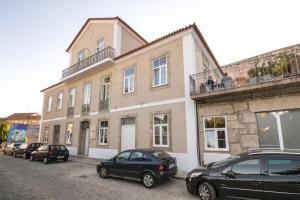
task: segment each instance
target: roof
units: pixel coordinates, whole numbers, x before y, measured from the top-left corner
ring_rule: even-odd
[[[149,43],[139,34],[130,26],[124,21],[119,17],[117,15],[116,17],[106,18],[88,18],[84,24],[76,35],[74,39],[73,39],[71,43],[66,50],[66,52],[68,52],[77,39],[88,24],[91,21],[95,21],[112,20],[118,20],[124,25],[137,36],[143,41],[146,43]]]
[[[37,113],[15,113],[11,115],[10,115],[4,119],[7,120],[24,120],[22,119],[31,120],[29,119],[34,120],[38,120],[42,117]]]
[[[174,31],[161,37],[154,40],[150,42],[148,42],[144,45],[138,47],[122,54],[115,58],[115,60],[121,59],[122,58],[133,53],[152,45],[157,43],[163,40],[180,33],[189,29],[194,29],[197,35],[207,50],[209,54],[215,63],[219,70],[223,73],[223,71],[214,55],[211,50],[200,31],[195,23],[193,24],[192,24]],[[62,83],[63,82],[59,82],[46,88],[40,91],[41,92],[43,92]],[[92,19],[117,19],[115,18],[89,18]],[[87,19],[87,21],[83,27],[82,29],[85,27],[88,21]],[[82,30],[77,34],[78,36]],[[121,19],[117,17],[120,20],[124,23]],[[75,38],[76,39],[77,35]]]
[[[240,155],[246,155],[244,156],[251,155],[266,155],[273,154],[290,155],[299,155],[300,157],[300,150],[286,149],[258,149],[254,150],[250,150],[250,151]]]

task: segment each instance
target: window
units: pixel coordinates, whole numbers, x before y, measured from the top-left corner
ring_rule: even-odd
[[[89,108],[91,97],[91,83],[86,83],[85,85],[84,83],[83,99],[83,103],[82,112],[89,112],[90,108]]]
[[[153,120],[154,142],[154,146],[159,147],[168,147],[169,145],[169,137],[168,120],[168,115],[166,114],[161,114],[159,115],[155,115],[153,116]]]
[[[256,113],[257,125],[258,126],[259,142],[260,148],[278,148],[285,149],[283,148],[292,149],[300,149],[300,135],[298,130],[300,130],[300,110],[284,110],[286,111],[268,112]]]
[[[125,69],[124,72],[123,89],[123,93],[125,94],[129,93],[134,92],[134,83],[135,69],[133,68],[127,68],[129,69]]]
[[[58,93],[57,100],[57,109],[62,109],[63,101],[63,92],[59,92],[61,93]]]
[[[77,89],[73,88],[69,90],[69,108],[75,107],[75,96],[76,90]]]
[[[50,96],[49,95],[48,100],[47,112],[51,112],[52,106],[52,96]]]
[[[130,160],[135,161],[151,161],[151,159],[147,157],[147,155],[141,152],[133,152],[131,155]]]
[[[259,159],[254,159],[252,160],[248,160],[242,161],[237,163],[232,166],[232,172],[236,175],[259,175],[261,172],[261,163]]]
[[[228,148],[227,131],[226,126],[226,122],[225,117],[205,117],[204,119],[205,139],[205,146],[206,150],[229,150]]]
[[[103,77],[102,79],[101,94],[101,100],[107,100],[109,97],[109,89],[110,81],[110,77]]]
[[[80,61],[84,60],[85,57],[84,50],[81,50],[78,54],[78,62],[82,62]]]
[[[48,143],[49,131],[49,127],[45,127],[44,130],[44,143]]]
[[[300,175],[300,160],[284,159],[269,159],[268,162],[268,174],[272,176],[289,175]]]
[[[152,61],[153,79],[153,85],[154,87],[163,85],[167,84],[167,58],[166,56],[162,56],[162,57],[155,59]]]
[[[102,145],[106,145],[108,142],[108,121],[102,121],[100,122],[99,133],[99,144]]]
[[[97,41],[96,46],[96,51],[98,52],[104,49],[105,45],[104,40],[104,38],[101,38]]]
[[[124,159],[128,160],[130,155],[130,151],[128,151],[120,153],[117,157],[117,159]]]
[[[66,137],[66,144],[72,144],[73,129],[73,125],[74,124],[71,123],[67,124]]]

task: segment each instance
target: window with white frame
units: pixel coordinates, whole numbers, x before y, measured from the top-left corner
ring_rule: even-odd
[[[84,60],[85,57],[84,50],[80,50],[82,51],[78,52],[78,62],[82,62],[80,61]]]
[[[68,123],[67,125],[66,134],[66,144],[72,144],[73,129],[73,124],[72,123]]]
[[[83,99],[83,105],[88,105],[90,104],[91,96],[91,83],[88,83],[84,84]]]
[[[154,140],[153,142],[155,147],[168,147],[169,145],[169,131],[168,118],[168,114],[159,114],[153,116],[153,136]]]
[[[107,145],[108,141],[108,121],[102,121],[100,122],[99,133],[99,144],[102,145]]]
[[[48,99],[47,112],[51,112],[52,108],[52,96],[49,96]]]
[[[60,109],[58,110],[62,109],[63,101],[63,92],[59,92],[61,93],[58,93],[57,98],[57,109]]]
[[[75,98],[76,90],[77,89],[73,88],[69,90],[69,103],[68,107],[70,108],[75,107]]]
[[[101,38],[97,41],[96,46],[96,51],[98,52],[104,49],[105,45],[104,38]]]
[[[167,70],[168,72],[167,61],[167,56],[164,56],[157,58],[152,61],[153,79],[153,86],[159,86],[167,84],[168,79]]]
[[[44,130],[44,138],[43,142],[46,143],[48,143],[49,131],[49,127],[45,127]]]
[[[108,75],[107,77],[103,77],[102,79],[101,92],[101,100],[107,100],[109,97],[109,90],[110,82],[110,78]]]
[[[123,90],[124,95],[125,94],[129,93],[134,92],[134,83],[135,69],[133,68],[128,68],[124,70]]]
[[[216,116],[214,117],[204,117],[204,121],[205,141],[205,149],[208,150],[220,150],[227,151],[229,150],[228,143],[227,135],[226,120],[224,116]]]

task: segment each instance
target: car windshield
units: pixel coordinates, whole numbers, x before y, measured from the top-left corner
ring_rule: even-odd
[[[206,167],[211,168],[212,168],[220,166],[232,161],[233,161],[240,158],[240,156],[231,156],[227,158],[216,162],[213,162],[207,165],[209,166]]]
[[[157,151],[156,151],[152,154],[160,160],[165,160],[163,159],[171,158],[171,157],[167,152],[161,150]]]
[[[47,145],[43,145],[39,147],[38,150],[40,150],[40,151],[44,149]]]

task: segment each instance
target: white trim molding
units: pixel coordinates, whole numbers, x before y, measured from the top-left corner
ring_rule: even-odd
[[[116,57],[120,55],[121,53],[121,27],[118,22],[118,21],[117,19],[114,23],[113,41],[113,47],[115,50],[115,55]]]
[[[60,120],[64,120],[67,118],[65,117],[59,117],[61,118],[56,118],[45,120],[41,120],[42,123],[54,121]]]

